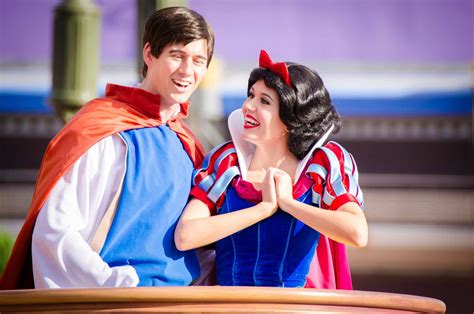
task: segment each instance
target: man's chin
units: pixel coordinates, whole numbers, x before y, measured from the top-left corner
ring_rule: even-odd
[[[181,104],[187,102],[191,96],[192,93],[187,94],[177,95],[174,97],[173,96],[174,101]]]

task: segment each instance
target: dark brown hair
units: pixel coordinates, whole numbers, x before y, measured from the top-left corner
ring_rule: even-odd
[[[159,10],[152,14],[147,20],[143,37],[143,48],[147,42],[150,43],[152,56],[158,58],[165,47],[170,44],[180,43],[186,45],[191,42],[196,40],[203,39],[207,40],[207,52],[208,56],[207,63],[208,66],[212,58],[214,46],[214,34],[211,28],[203,17],[198,13],[186,7],[169,7]],[[148,67],[144,63],[142,71],[143,77],[146,77]]]
[[[315,143],[334,125],[333,133],[337,133],[342,125],[341,118],[331,100],[330,96],[317,72],[305,66],[289,62],[286,62],[293,86],[288,86],[278,75],[267,69],[261,68],[257,68],[252,71],[249,78],[247,93],[249,93],[251,87],[259,80],[263,80],[266,86],[275,90],[279,96],[279,115],[281,120],[287,128],[289,133],[288,140],[288,147],[291,153],[301,160],[305,157]]]

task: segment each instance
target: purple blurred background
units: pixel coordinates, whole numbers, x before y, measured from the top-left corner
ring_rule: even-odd
[[[289,59],[298,61],[351,62],[470,63],[473,58],[473,0],[295,0],[291,1],[279,0],[225,0],[221,1],[189,0],[188,5],[206,17],[214,29],[216,36],[216,54],[225,61],[230,63],[253,62],[259,50],[265,47],[277,59]],[[51,41],[53,8],[61,1],[57,0],[1,0],[0,5],[0,60],[1,64],[13,62],[48,62],[51,54]],[[96,0],[102,11],[101,59],[103,63],[116,63],[134,59],[136,54],[136,9],[134,0]]]
[[[464,115],[472,113],[470,71],[473,58],[473,0],[295,0],[291,1],[277,0],[223,0],[219,1],[189,0],[188,5],[205,16],[214,29],[216,36],[215,58],[220,61],[222,73],[226,78],[213,83],[219,91],[224,115],[239,107],[245,95],[245,84],[249,71],[256,65],[259,49],[266,49],[274,59],[300,62],[316,68],[320,72],[343,115],[385,115]],[[61,0],[1,0],[0,5],[0,63],[2,74],[0,78],[0,112],[17,111],[43,113],[52,112],[45,101],[50,89],[50,77],[49,66],[51,62],[53,11]],[[100,74],[98,89],[100,94],[106,82],[111,81],[121,84],[130,84],[139,80],[136,72],[137,38],[137,19],[136,0],[95,0],[101,11]]]

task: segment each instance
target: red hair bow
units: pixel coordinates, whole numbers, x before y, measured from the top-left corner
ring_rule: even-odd
[[[271,59],[267,52],[265,50],[261,50],[260,52],[259,63],[259,67],[265,68],[278,75],[287,85],[291,87],[293,85],[292,84],[288,69],[285,63],[284,62],[274,63]]]

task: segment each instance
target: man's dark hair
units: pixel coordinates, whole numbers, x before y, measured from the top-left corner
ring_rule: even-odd
[[[152,14],[147,20],[143,37],[143,48],[147,42],[150,43],[152,55],[157,58],[159,57],[165,47],[170,44],[180,43],[186,45],[191,42],[196,40],[203,39],[207,40],[207,64],[208,66],[212,58],[214,46],[214,34],[211,28],[203,17],[198,13],[186,7],[168,7],[159,10]],[[146,77],[148,67],[144,63],[142,71],[143,77]]]
[[[293,86],[289,86],[276,74],[264,68],[256,68],[251,72],[248,83],[248,93],[253,85],[259,80],[263,80],[266,86],[275,90],[279,96],[280,105],[279,110],[279,115],[281,120],[287,128],[289,133],[288,140],[288,147],[291,153],[295,155],[299,160],[303,159],[317,141],[334,125],[333,133],[337,133],[342,125],[341,118],[332,103],[330,96],[317,72],[312,70],[305,66],[289,62],[286,62]]]

